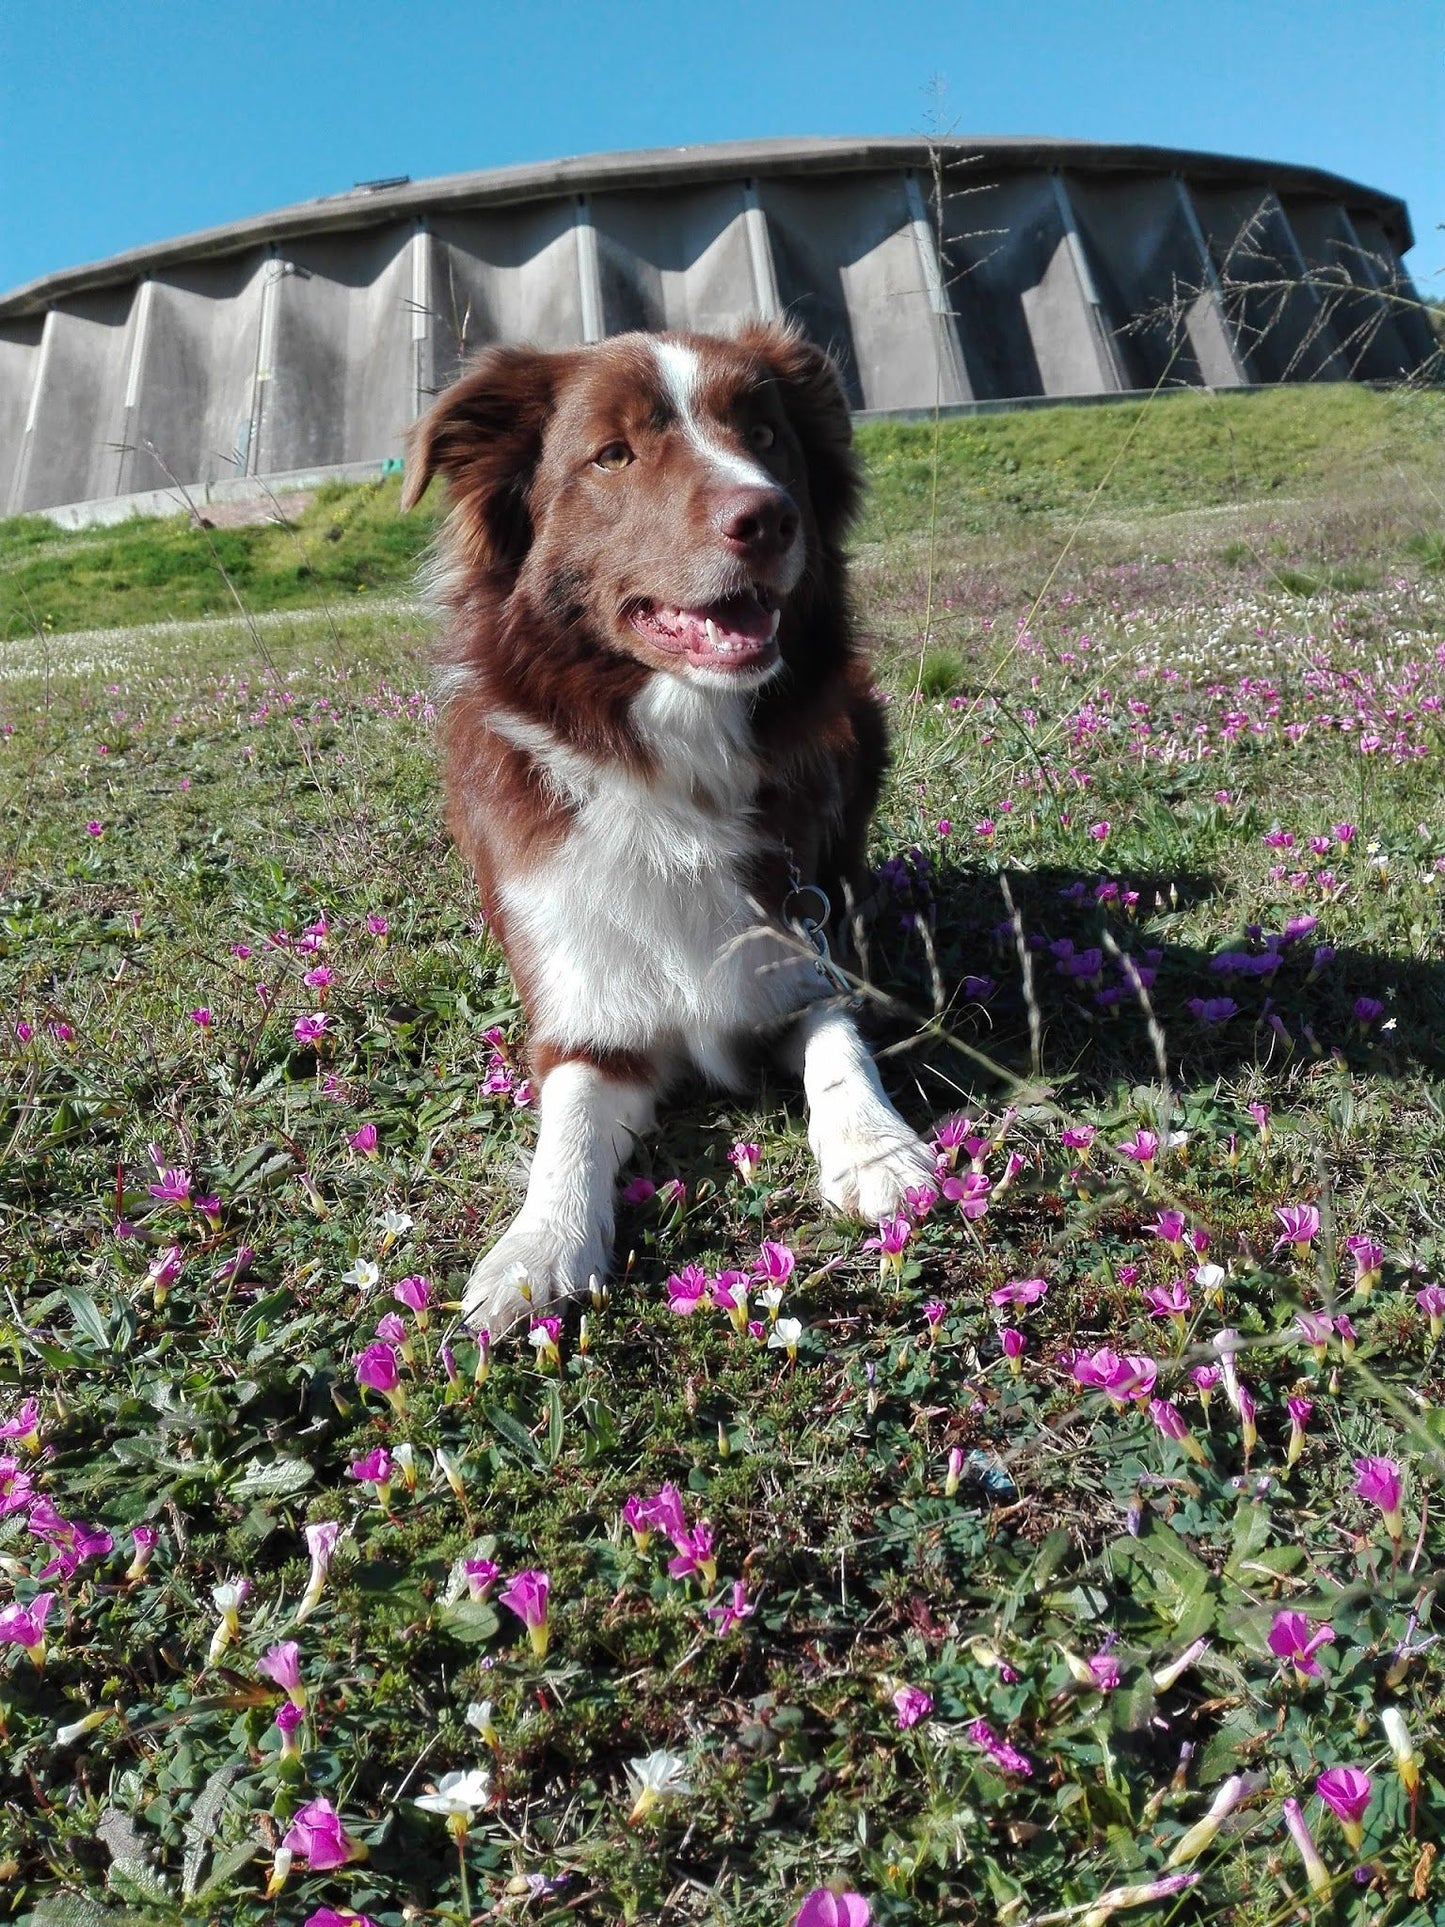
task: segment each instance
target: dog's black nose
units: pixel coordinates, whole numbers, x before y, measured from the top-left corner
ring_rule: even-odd
[[[741,487],[730,491],[721,498],[714,512],[714,524],[724,544],[748,559],[761,559],[781,556],[791,547],[799,528],[798,511],[790,496],[784,490],[759,487]]]

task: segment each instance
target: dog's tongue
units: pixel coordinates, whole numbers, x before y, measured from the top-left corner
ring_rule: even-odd
[[[701,608],[673,608],[655,606],[633,618],[637,626],[656,646],[683,655],[695,663],[725,667],[750,665],[772,649],[778,626],[778,611],[768,609],[757,595],[745,592]]]

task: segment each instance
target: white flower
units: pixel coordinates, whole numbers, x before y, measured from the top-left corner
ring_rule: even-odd
[[[104,1706],[94,1710],[82,1718],[70,1724],[59,1727],[55,1735],[55,1745],[68,1746],[106,1721],[117,1709],[111,1706]]]
[[[1194,1273],[1194,1281],[1204,1293],[1219,1291],[1225,1284],[1227,1275],[1224,1268],[1212,1262],[1207,1262],[1198,1266]]]
[[[372,1260],[358,1259],[348,1271],[342,1274],[341,1283],[369,1292],[376,1287],[380,1280],[380,1267]]]
[[[456,1772],[444,1776],[435,1793],[416,1797],[413,1802],[416,1807],[454,1821],[461,1820],[468,1825],[476,1812],[487,1805],[491,1797],[492,1775],[484,1768],[474,1768],[464,1773]]]
[[[771,1316],[775,1316],[781,1304],[783,1296],[783,1287],[774,1285],[758,1290],[755,1294],[756,1303],[767,1311]]]
[[[1179,1657],[1153,1673],[1153,1684],[1156,1692],[1164,1692],[1173,1686],[1186,1670],[1194,1665],[1211,1643],[1205,1638],[1198,1638]]]
[[[778,1318],[769,1334],[767,1343],[769,1349],[785,1349],[791,1356],[795,1354],[804,1329],[801,1321],[796,1318]]]
[[[396,1241],[412,1229],[413,1220],[408,1213],[390,1208],[381,1214],[378,1221],[380,1230],[380,1249],[384,1255]]]
[[[692,1785],[687,1776],[688,1763],[685,1757],[665,1750],[657,1750],[644,1757],[630,1760],[625,1768],[630,1789],[634,1795],[634,1804],[628,1817],[630,1825],[641,1819],[663,1799],[692,1794]]]
[[[466,1723],[475,1730],[488,1745],[495,1747],[498,1743],[496,1730],[492,1720],[492,1701],[470,1703],[466,1709],[465,1718]]]
[[[1382,1709],[1379,1716],[1387,1738],[1396,1768],[1407,1792],[1413,1797],[1419,1784],[1419,1756],[1415,1751],[1404,1717],[1399,1708],[1393,1706]]]

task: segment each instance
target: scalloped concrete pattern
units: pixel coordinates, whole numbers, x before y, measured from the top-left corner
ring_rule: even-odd
[[[372,473],[401,453],[404,430],[475,349],[498,338],[567,346],[631,328],[727,329],[747,315],[790,315],[839,356],[856,409],[921,411],[1147,391],[1161,385],[1248,386],[1301,379],[1403,379],[1427,363],[1433,344],[1400,261],[1413,236],[1400,200],[1327,173],[1222,156],[1043,140],[780,140],[603,156],[352,191],[49,276],[0,298],[0,512],[43,511],[74,522],[175,508],[178,484],[203,502],[332,474]]]

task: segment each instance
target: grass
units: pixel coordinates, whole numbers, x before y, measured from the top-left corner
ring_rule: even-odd
[[[1445,418],[1437,393],[1377,393],[1344,384],[1233,397],[1179,394],[1157,404],[1048,409],[943,422],[937,440],[943,532],[974,536],[1080,512],[1183,509],[1276,497],[1317,499],[1326,488],[1356,496],[1405,476],[1419,494],[1424,526],[1401,532],[1438,547],[1443,507],[1427,486],[1445,462]],[[326,484],[293,519],[237,528],[197,529],[183,516],[64,533],[38,515],[0,521],[0,639],[28,638],[36,633],[230,614],[236,609],[221,567],[253,613],[344,602],[373,593],[406,593],[435,524],[435,499],[408,518],[398,516],[399,478],[364,485]],[[863,542],[915,540],[930,511],[934,440],[931,427],[873,422],[860,426],[859,441],[873,483]]]
[[[562,1330],[560,1364],[499,1347],[488,1371],[449,1313],[473,1256],[507,1220],[528,1141],[515,995],[439,821],[422,634],[405,606],[288,607],[255,561],[255,622],[134,626],[194,605],[199,576],[112,603],[100,562],[58,631],[107,613],[127,628],[12,642],[0,683],[1,957],[7,1011],[0,1415],[37,1399],[40,1446],[0,1465],[0,1556],[15,1603],[53,1591],[45,1666],[4,1648],[7,1791],[0,1840],[11,1911],[35,1927],[300,1922],[346,1907],[384,1926],[472,1919],[776,1927],[825,1881],[867,1895],[874,1922],[1033,1921],[1161,1877],[1231,1774],[1249,1776],[1233,1815],[1183,1868],[1199,1880],[1137,1918],[1267,1925],[1306,1913],[1396,1924],[1439,1914],[1442,1397],[1445,1356],[1426,1298],[1445,1261],[1444,600],[1428,534],[1439,527],[1439,448],[1427,402],[1328,392],[1239,400],[1215,453],[1155,455],[1144,435],[1204,431],[1190,401],[1161,404],[1076,528],[1130,414],[1100,409],[946,426],[931,635],[916,477],[929,432],[869,431],[879,496],[859,545],[859,604],[893,700],[898,763],[876,827],[893,901],[871,937],[870,978],[887,1079],[919,1124],[967,1114],[983,1215],[940,1201],[889,1269],[817,1204],[796,1090],[761,1079],[745,1100],[689,1094],[639,1154],[610,1300]],[[753,1266],[765,1239],[795,1254],[781,1314],[802,1322],[795,1362],[713,1311],[671,1312],[668,1275]],[[638,1546],[621,1512],[668,1481],[715,1536],[716,1577],[670,1575],[664,1532]],[[1078,1382],[1073,1358],[1147,1354],[1203,1463],[1130,1400]],[[465,1559],[551,1575],[551,1644],[538,1660],[498,1595],[469,1600]],[[277,1896],[263,1897],[295,1812],[324,1796],[367,1856],[330,1872],[297,1855]],[[405,1318],[404,1412],[359,1389],[352,1364],[386,1312]],[[494,1774],[463,1851],[414,1798],[452,1770]],[[294,1638],[309,1702],[293,1757],[282,1752],[264,1653]],[[663,1748],[683,1758],[690,1790],[630,1825],[626,1763]],[[1372,1776],[1358,1853],[1313,1789],[1336,1766]],[[1353,1488],[1364,1456],[1403,1467],[1402,1537]],[[416,1491],[396,1472],[386,1505],[347,1469],[379,1446],[414,1448]],[[1283,1610],[1334,1632],[1299,1676],[1268,1644]],[[380,554],[388,497],[365,491],[318,506]],[[1257,1409],[1252,1439],[1222,1384],[1199,1396],[1228,1330]],[[1379,1712],[1398,1706],[1425,1762],[1413,1801],[1392,1767]],[[303,1618],[309,1522],[341,1528],[317,1606]],[[1298,1798],[1333,1891],[1315,1898],[1283,1820]],[[1277,1210],[1310,1203],[1321,1218],[1301,1251],[1279,1246]],[[420,1273],[435,1295],[425,1331],[390,1288]],[[1209,1246],[1175,1254],[1154,1227],[1171,1207]],[[213,1590],[244,1574],[252,1587],[225,1639]],[[156,1195],[162,1165],[190,1173],[191,1205]],[[1188,1308],[1155,1317],[1145,1294],[1183,1281]],[[289,536],[248,534],[280,581]],[[1119,1153],[1143,1129],[1164,1142],[1152,1166]],[[1362,1290],[1349,1238],[1384,1247]],[[927,1716],[900,1726],[900,1688],[928,1694]],[[1044,1296],[995,1306],[1011,1281],[1038,1278]],[[753,1613],[717,1635],[737,1580]],[[157,1534],[144,1571],[129,1577],[137,1527]],[[735,1141],[760,1147],[753,1179],[728,1162]],[[1292,1464],[1288,1398],[1310,1402]],[[7,547],[12,585],[43,553]]]

